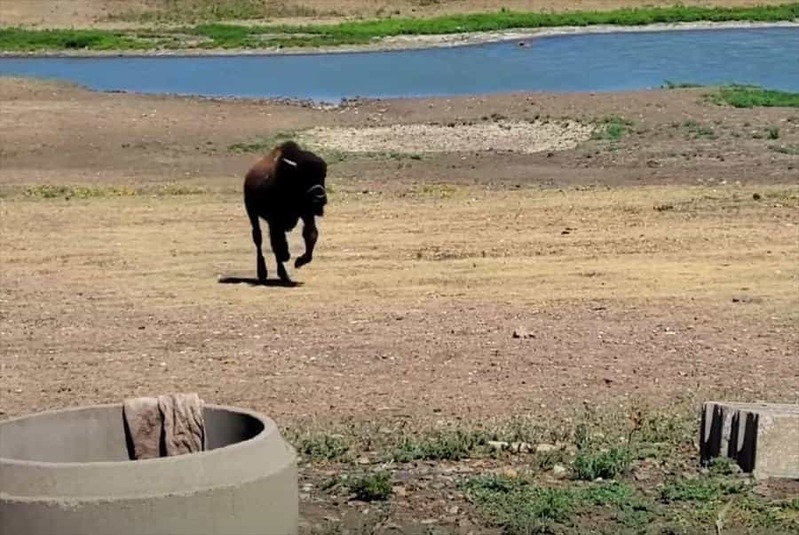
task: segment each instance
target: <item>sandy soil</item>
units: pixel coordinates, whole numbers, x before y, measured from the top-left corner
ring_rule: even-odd
[[[433,16],[443,14],[494,11],[498,9],[496,2],[487,0],[458,0],[436,1],[414,0],[273,0],[269,12],[272,18],[285,22],[335,22],[344,19],[393,15],[412,16]],[[4,0],[0,5],[0,24],[51,27],[121,27],[129,24],[108,22],[109,17],[126,13],[145,13],[162,9],[166,3],[162,0],[23,0]],[[554,0],[503,0],[502,6],[512,10],[541,10],[552,11],[575,10],[605,10],[627,7],[673,5],[673,1],[599,0],[576,0],[565,2]],[[739,6],[781,4],[782,0],[689,0],[681,2],[686,5],[727,6]],[[209,0],[182,0],[184,4],[210,4]]]
[[[608,95],[514,95],[478,98],[350,102],[333,110],[281,103],[91,93],[75,87],[2,79],[2,149],[2,366],[0,410],[6,415],[170,390],[197,390],[208,401],[250,406],[288,423],[312,418],[333,423],[344,418],[483,418],[563,411],[584,402],[617,404],[633,398],[664,404],[683,395],[797,401],[797,231],[799,208],[795,157],[773,149],[799,144],[798,115],[778,109],[736,110],[704,103],[701,90],[658,91]],[[230,146],[288,131],[307,134],[326,127],[325,143],[338,147],[331,165],[331,203],[314,263],[294,274],[303,285],[292,289],[219,284],[218,276],[253,277],[253,251],[239,193],[241,176],[257,154],[238,154]],[[634,122],[622,141],[583,140],[574,148],[527,154],[524,136],[503,152],[457,145],[479,126],[492,133],[508,116],[518,120],[584,121],[618,115]],[[409,128],[450,122],[452,152],[406,155]],[[363,127],[385,127],[377,153],[342,152]],[[46,185],[70,187],[72,198],[47,198]],[[762,135],[771,125],[780,127],[777,142]],[[528,329],[535,337],[513,339],[516,328]],[[713,137],[696,137],[697,124],[712,130]],[[298,233],[292,236],[292,253],[301,251]]]

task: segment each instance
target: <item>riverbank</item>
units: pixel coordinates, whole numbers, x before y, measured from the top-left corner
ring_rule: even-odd
[[[212,49],[202,48],[184,48],[157,50],[41,50],[24,52],[0,50],[0,57],[14,58],[19,57],[185,57],[212,56],[302,55],[393,51],[468,46],[500,42],[516,42],[521,46],[535,46],[533,40],[544,37],[562,35],[704,30],[785,28],[799,28],[799,22],[708,22],[662,23],[639,26],[598,25],[594,26],[570,26],[547,28],[424,35],[403,35],[383,38],[375,42],[355,45],[317,46],[288,48],[278,47]]]
[[[706,28],[729,28],[775,26],[799,27],[799,2],[781,5],[743,8],[707,8],[678,6],[667,8],[624,9],[600,12],[535,13],[505,12],[446,16],[427,19],[383,19],[335,24],[278,25],[201,24],[197,26],[115,30],[83,29],[40,29],[0,28],[0,53],[4,56],[77,56],[120,55],[148,56],[157,55],[220,55],[354,52],[467,45],[506,40],[524,40],[547,35],[583,32],[654,31]]]

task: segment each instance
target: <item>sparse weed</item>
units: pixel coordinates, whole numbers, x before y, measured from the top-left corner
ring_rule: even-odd
[[[474,477],[464,484],[464,492],[477,506],[481,514],[494,526],[502,529],[503,533],[511,535],[542,532],[554,523],[565,522],[571,517],[575,506],[575,497],[571,489],[541,487],[528,480],[495,475]]]
[[[597,128],[592,135],[592,139],[597,140],[616,142],[620,141],[626,134],[630,132],[634,122],[617,116],[611,116],[602,119],[597,122]]]
[[[795,156],[799,156],[799,145],[772,145],[768,148],[773,151],[782,154],[792,155]]]
[[[627,472],[629,468],[631,460],[629,452],[626,448],[618,447],[610,447],[612,448],[598,450],[588,449],[582,449],[578,451],[573,464],[574,476],[576,479],[592,481],[599,478],[604,479],[612,479]]]
[[[662,86],[662,88],[667,89],[675,89],[694,88],[698,88],[703,86],[701,84],[686,82],[675,82],[667,80]]]
[[[24,195],[28,197],[45,199],[62,198],[69,199],[73,198],[80,199],[111,197],[133,196],[138,194],[136,189],[124,186],[77,186],[57,185],[41,184],[43,185],[30,186],[24,190]]]
[[[395,448],[392,454],[393,460],[397,462],[408,462],[416,460],[458,460],[470,457],[475,450],[486,443],[484,435],[478,432],[456,431],[443,431],[424,437],[415,437],[405,436]]]
[[[389,473],[381,471],[348,478],[346,484],[357,500],[368,502],[375,501],[384,501],[389,499],[392,491],[391,486],[391,477]]]
[[[248,142],[241,142],[230,145],[227,150],[236,153],[264,153],[269,151],[276,146],[284,142],[296,139],[297,133],[292,131],[283,131],[263,137],[260,137]]]
[[[311,7],[287,1],[279,0],[266,2],[259,0],[170,0],[166,2],[161,2],[158,8],[145,11],[137,10],[129,10],[108,16],[107,21],[174,23],[190,23],[226,20],[249,20],[288,17],[307,17],[337,14],[334,10],[320,11]]]
[[[120,197],[127,197],[143,195],[168,196],[196,195],[208,192],[205,188],[175,183],[170,183],[155,187],[146,187],[136,188],[129,186],[114,186],[108,185],[88,186],[56,185],[44,184],[29,187],[23,190],[23,195],[30,198],[43,199],[51,199],[62,198],[67,200],[72,199],[86,199]]]
[[[296,444],[298,451],[313,461],[340,461],[345,459],[350,451],[350,444],[343,437],[336,435],[321,434],[321,435],[306,436],[299,439]]]
[[[713,477],[696,477],[691,479],[685,478],[680,478],[669,481],[660,491],[660,498],[664,503],[692,501],[697,502],[710,502],[715,501],[727,495],[741,493],[744,487],[742,483],[721,478]]]
[[[707,125],[705,125],[693,120],[688,120],[682,124],[686,128],[690,138],[695,139],[703,138],[710,139],[714,139],[717,137],[713,128]]]

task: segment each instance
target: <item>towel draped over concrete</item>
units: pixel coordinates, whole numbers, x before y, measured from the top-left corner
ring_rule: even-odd
[[[203,451],[205,447],[205,428],[203,414],[203,402],[196,393],[186,394],[180,393],[163,395],[156,397],[145,397],[126,399],[123,403],[123,414],[127,441],[131,459],[136,460],[178,455]]]

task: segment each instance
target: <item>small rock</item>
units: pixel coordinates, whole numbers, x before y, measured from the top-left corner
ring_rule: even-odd
[[[401,497],[405,497],[408,493],[406,488],[403,486],[395,486],[393,487],[392,488],[392,492],[396,495]]]
[[[513,333],[513,338],[535,338],[535,334],[523,328],[517,328]]]
[[[509,447],[509,443],[502,441],[487,441],[487,444],[494,449],[498,451],[500,451],[508,448]]]
[[[514,469],[509,467],[507,467],[502,470],[502,475],[503,475],[510,478],[514,478],[518,476],[518,472]]]
[[[459,511],[460,510],[458,506],[453,506],[447,509],[448,514],[457,515]]]
[[[528,443],[524,442],[515,442],[510,444],[510,448],[512,452],[519,453],[528,453],[532,451],[532,445]]]
[[[552,475],[557,478],[561,478],[566,476],[567,470],[564,466],[559,464],[555,464],[552,469]]]
[[[551,444],[541,443],[542,444],[537,444],[535,448],[536,453],[545,453],[553,451],[557,449],[557,447],[556,446]]]
[[[740,295],[734,296],[733,295],[732,300],[733,303],[758,303],[762,302],[762,298],[754,297],[744,294]]]
[[[370,462],[369,458],[365,457],[362,457],[357,460],[357,463],[362,465],[366,465],[370,464]]]

